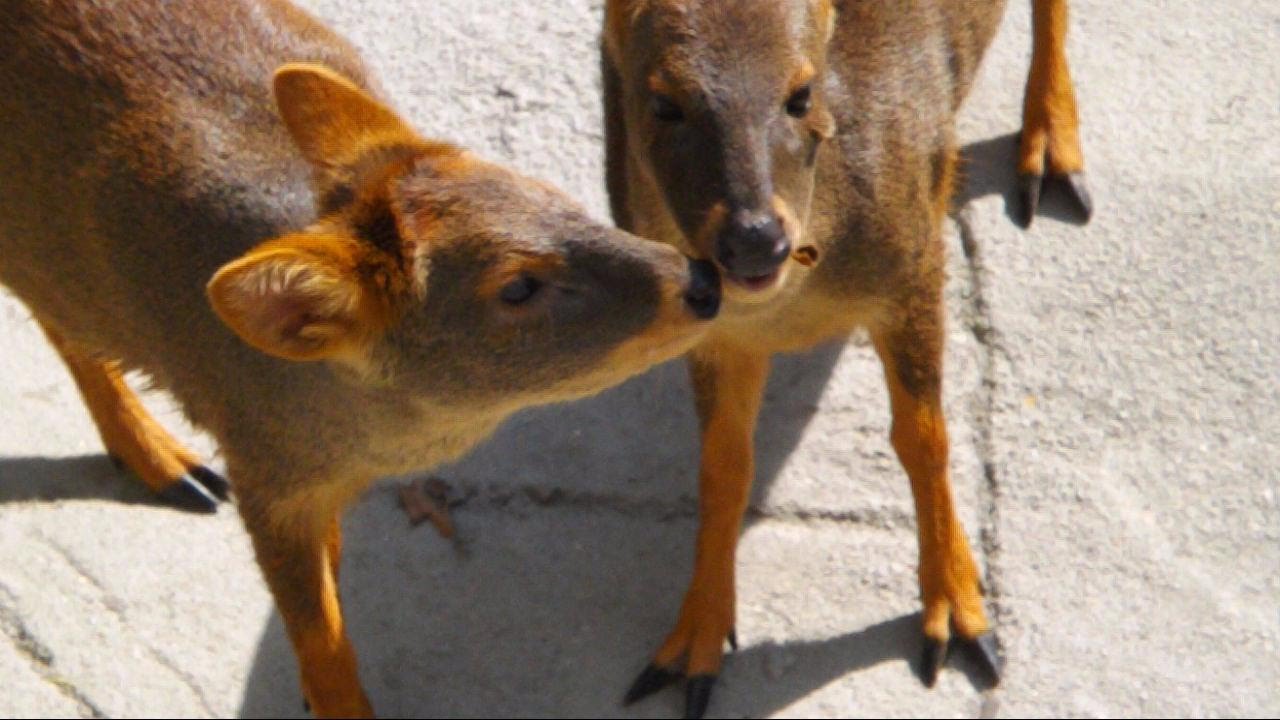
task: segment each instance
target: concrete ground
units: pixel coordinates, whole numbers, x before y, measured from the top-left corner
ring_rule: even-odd
[[[710,712],[716,716],[1276,716],[1280,711],[1280,145],[1280,9],[1272,0],[1170,0],[1159,5],[1077,0],[1070,43],[1097,216],[1085,227],[1052,200],[1029,231],[1012,222],[1012,155],[1029,44],[1027,3],[1014,1],[959,125],[968,163],[962,205],[948,236],[951,264],[947,405],[953,436],[955,485],[986,580],[1007,664],[1004,684],[990,691],[956,668],[926,691],[910,669],[919,651],[914,521],[907,484],[887,442],[887,403],[877,363],[862,340],[778,360],[761,423],[757,493],[738,557],[740,651],[729,660]],[[674,619],[690,567],[694,523],[695,425],[682,366],[673,363],[588,402],[520,414],[462,464],[439,471],[466,501],[454,509],[462,542],[451,546],[425,525],[410,530],[389,482],[376,487],[349,515],[342,593],[364,680],[382,715],[676,716],[682,697],[672,690],[624,711],[617,701]],[[0,296],[0,716],[303,715],[293,658],[232,507],[208,518],[164,508],[109,464],[67,375],[19,302]],[[418,127],[557,183],[605,218],[596,46],[600,0],[492,3],[306,0],[366,52],[394,99]],[[208,454],[211,443],[186,429],[180,434]]]

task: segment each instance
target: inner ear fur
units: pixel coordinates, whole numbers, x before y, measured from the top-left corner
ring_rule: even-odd
[[[367,357],[367,350],[390,324],[397,284],[391,280],[402,270],[384,254],[353,237],[334,232],[308,231],[271,239],[220,269],[206,287],[209,300],[217,316],[248,344],[268,354],[289,360],[302,361],[333,359],[358,363]]]

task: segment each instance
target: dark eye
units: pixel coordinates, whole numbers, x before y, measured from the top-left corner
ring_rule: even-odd
[[[664,122],[673,123],[684,121],[684,113],[678,104],[671,98],[665,95],[655,94],[652,101],[652,111],[655,117]]]
[[[795,118],[803,118],[809,113],[811,106],[811,85],[805,85],[792,93],[785,103],[786,112],[791,116]]]
[[[500,290],[499,297],[505,303],[511,305],[518,305],[529,301],[539,290],[543,284],[540,280],[528,275],[521,275],[520,277],[508,283]]]

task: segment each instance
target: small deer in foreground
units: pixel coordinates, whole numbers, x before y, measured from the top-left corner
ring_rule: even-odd
[[[381,99],[351,46],[284,0],[165,3],[140,0],[7,0],[0,7],[0,119],[0,280],[28,305],[71,371],[110,454],[160,494],[180,504],[209,510],[234,487],[240,513],[299,660],[305,699],[319,716],[370,716],[337,598],[341,511],[376,477],[416,470],[459,457],[516,409],[589,395],[688,350],[704,333],[720,302],[718,276],[709,264],[594,222],[562,193],[447,144],[418,136]],[[191,420],[215,436],[225,456],[230,485],[154,422],[122,378],[136,368],[175,396]]]
[[[956,176],[955,116],[1002,14],[1003,0],[914,0],[887,2],[844,0],[607,0],[602,42],[608,191],[618,226],[716,263],[725,278],[724,308],[709,334],[688,356],[702,431],[700,525],[693,576],[674,628],[625,697],[631,703],[685,676],[688,716],[701,716],[708,704],[726,640],[735,640],[735,548],[754,473],[752,439],[772,353],[800,350],[866,328],[883,365],[893,418],[890,438],[910,480],[918,521],[925,652],[923,678],[931,686],[945,660],[953,632],[997,674],[996,646],[983,606],[978,571],[954,508],[948,477],[948,439],[941,405],[944,259],[941,234]],[[1034,214],[1045,172],[1062,181],[1088,215],[1073,91],[1065,56],[1066,0],[1034,0],[1035,46],[1026,93],[1019,165],[1026,223]]]

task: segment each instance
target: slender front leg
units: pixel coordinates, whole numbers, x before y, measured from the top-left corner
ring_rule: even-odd
[[[83,398],[107,451],[117,464],[127,466],[154,492],[175,505],[199,511],[215,511],[220,499],[228,498],[229,486],[225,479],[201,464],[199,458],[170,435],[149,413],[126,383],[119,364],[99,357],[70,342],[41,319],[40,324],[46,335],[65,363]]]
[[[914,304],[899,315],[897,325],[873,332],[873,341],[883,366],[892,408],[891,442],[910,480],[917,518],[919,550],[919,577],[923,606],[923,631],[926,637],[924,678],[931,687],[946,657],[953,627],[963,641],[972,641],[993,676],[998,675],[998,662],[984,609],[979,575],[961,523],[955,511],[948,470],[949,443],[941,402],[942,329],[941,302]]]
[[[1063,179],[1087,220],[1092,213],[1092,202],[1084,180],[1084,162],[1079,140],[1077,106],[1066,54],[1066,40],[1068,28],[1068,0],[1033,0],[1033,54],[1026,87],[1018,169],[1021,185],[1024,225],[1030,225],[1037,209],[1046,169],[1049,175]]]
[[[283,619],[299,662],[304,698],[316,717],[372,717],[372,708],[360,684],[355,652],[346,634],[337,591],[337,571],[341,541],[338,516],[349,492],[326,493],[323,489],[282,497],[274,495],[272,482],[243,481],[232,471],[240,485],[240,511],[254,544],[257,559]]]
[[[769,356],[726,346],[706,346],[696,349],[689,360],[702,430],[702,454],[700,476],[700,518],[693,575],[675,626],[644,673],[634,683],[625,701],[631,703],[677,679],[681,663],[689,682],[686,701],[686,717],[701,717],[708,704],[714,681],[720,670],[725,639],[732,641],[735,624],[735,552],[743,516],[747,506],[754,473],[752,440],[769,366]]]

